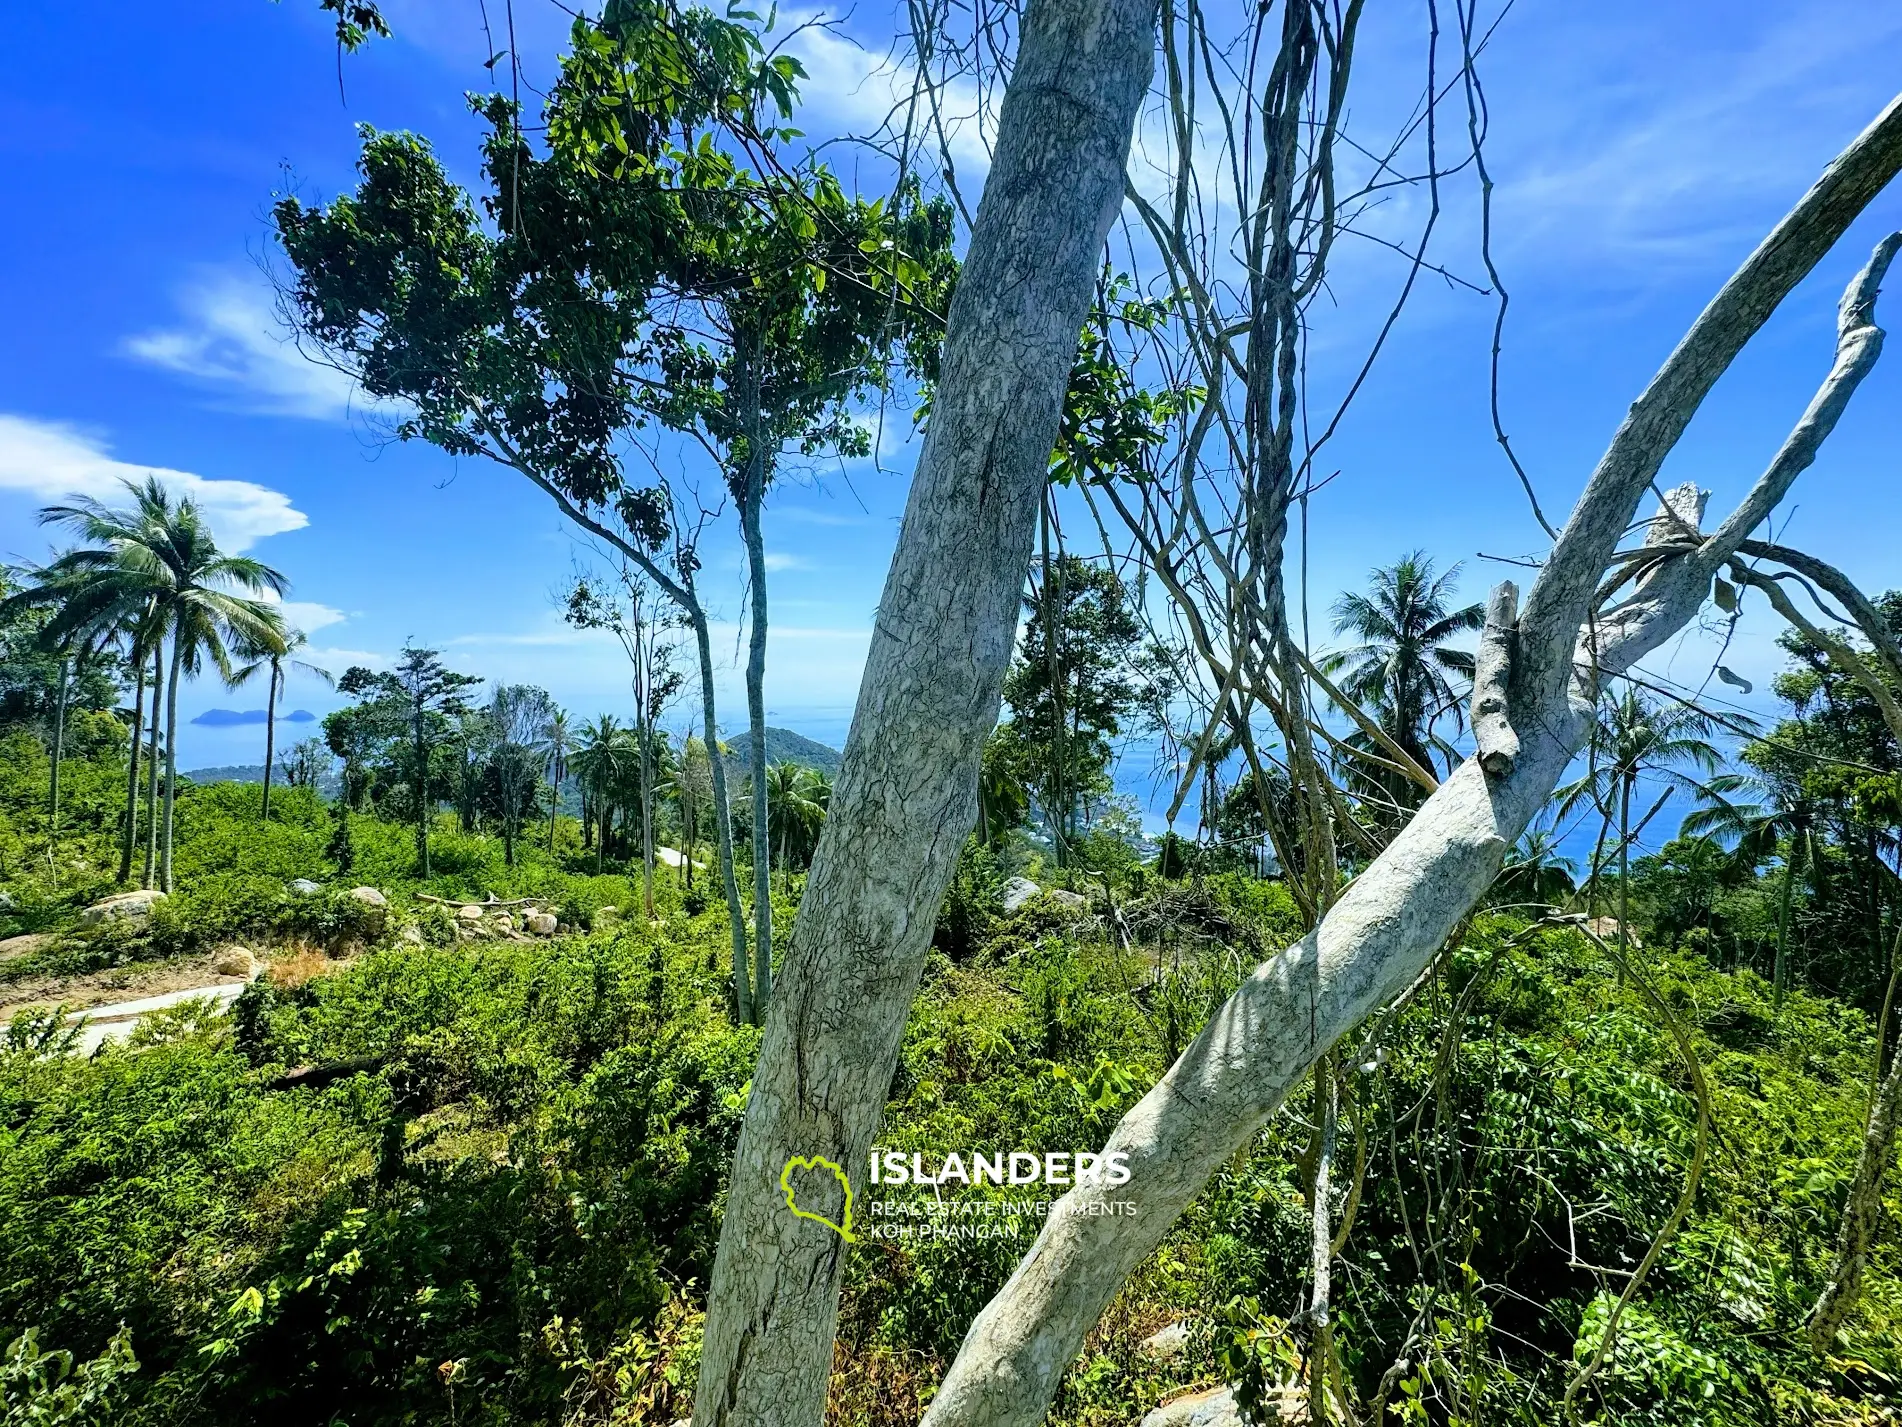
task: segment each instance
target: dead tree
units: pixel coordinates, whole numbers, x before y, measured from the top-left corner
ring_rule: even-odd
[[[1476,756],[1461,765],[1327,910],[1313,931],[1256,970],[1158,1084],[1125,1116],[1105,1148],[1127,1154],[1133,1179],[1112,1192],[1139,1205],[1134,1216],[1102,1217],[1086,1212],[1106,1188],[1076,1188],[1054,1210],[1012,1277],[977,1318],[924,1420],[929,1427],[1030,1427],[1041,1421],[1061,1377],[1111,1298],[1221,1164],[1238,1151],[1337,1039],[1411,986],[1460,919],[1476,904],[1586,738],[1599,684],[1628,671],[1696,615],[1713,583],[1812,460],[1875,358],[1881,340],[1865,304],[1846,302],[1835,364],[1795,429],[1737,509],[1709,536],[1691,530],[1666,505],[1649,525],[1665,539],[1620,552],[1640,502],[1711,388],[1750,339],[1902,166],[1902,99],[1896,100],[1844,151],[1719,292],[1629,410],[1538,575],[1512,629],[1503,713],[1518,749],[1489,734],[1489,769]],[[1850,290],[1872,295],[1895,248],[1886,242]]]

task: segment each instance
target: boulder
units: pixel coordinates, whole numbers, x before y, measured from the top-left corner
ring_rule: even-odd
[[[501,933],[506,934],[514,931],[514,921],[510,914],[504,912],[496,915],[493,920],[494,929]]]
[[[0,891],[0,912],[10,911],[14,909],[15,905],[13,898],[4,891]]]
[[[524,920],[524,928],[533,935],[545,937],[554,935],[558,929],[558,918],[549,912],[531,912]]]
[[[379,890],[368,886],[359,886],[349,891],[348,896],[367,905],[380,908],[387,908],[387,899]]]
[[[1178,1321],[1164,1327],[1139,1344],[1138,1351],[1149,1358],[1156,1360],[1168,1360],[1177,1357],[1187,1349],[1190,1338],[1190,1330],[1187,1323]]]
[[[1617,943],[1620,933],[1620,923],[1618,918],[1608,915],[1591,918],[1584,923],[1592,934],[1604,942]],[[1642,949],[1642,944],[1635,930],[1626,929],[1626,940],[1632,949]]]
[[[1245,1427],[1244,1419],[1231,1389],[1223,1387],[1180,1397],[1155,1409],[1142,1419],[1141,1427]],[[1304,1393],[1298,1388],[1290,1388],[1269,1396],[1275,1413],[1267,1419],[1289,1427],[1305,1427],[1309,1420]]]
[[[483,912],[481,907],[472,904],[460,907],[456,914],[457,920],[464,924],[471,924],[478,923],[482,920]]]
[[[1064,889],[1055,889],[1048,894],[1051,900],[1060,905],[1077,909],[1086,909],[1089,905],[1087,897],[1075,892]]]
[[[258,961],[249,949],[234,945],[216,951],[211,960],[212,970],[222,976],[242,977],[248,980],[256,975],[258,968]]]
[[[610,904],[599,908],[594,912],[591,921],[592,926],[598,929],[616,924],[620,918],[620,909],[616,906]]]
[[[1015,913],[1032,898],[1038,895],[1041,890],[1039,885],[1022,876],[1014,876],[1005,883],[1002,893],[1002,907],[1007,914]]]
[[[426,944],[425,939],[419,926],[414,923],[410,923],[403,926],[398,935],[398,941],[405,945],[420,947]]]
[[[146,921],[156,903],[165,899],[166,893],[154,890],[136,890],[109,897],[85,909],[81,916],[82,926],[96,926],[119,921]]]
[[[30,933],[0,940],[0,962],[11,961],[53,945],[58,937],[52,933]]]
[[[1156,1409],[1142,1419],[1141,1427],[1244,1427],[1244,1421],[1231,1390],[1225,1387],[1179,1398]]]
[[[320,884],[308,878],[297,878],[287,884],[287,891],[299,896],[307,896],[319,893],[322,889]]]

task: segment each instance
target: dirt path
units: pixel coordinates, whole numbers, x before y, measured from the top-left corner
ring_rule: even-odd
[[[243,979],[220,975],[212,969],[208,955],[124,968],[113,968],[71,977],[50,976],[26,978],[0,985],[0,1025],[22,1011],[51,1009],[62,1004],[69,1010],[94,1008],[181,992],[227,987],[242,989]]]

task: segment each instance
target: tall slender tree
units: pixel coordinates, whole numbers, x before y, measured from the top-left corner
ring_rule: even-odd
[[[269,820],[275,761],[276,711],[287,673],[294,671],[333,687],[336,679],[327,669],[295,657],[297,652],[308,647],[308,638],[302,631],[287,629],[281,647],[245,648],[243,656],[251,661],[234,671],[233,686],[242,685],[262,673],[267,677],[266,729],[260,819]]]
[[[406,642],[394,670],[374,671],[359,665],[346,670],[337,687],[363,701],[366,719],[378,726],[400,746],[416,833],[417,863],[420,875],[427,880],[431,875],[429,831],[444,777],[436,765],[438,753],[455,742],[457,716],[469,710],[468,693],[483,680],[448,669],[438,651]]]
[[[550,805],[547,846],[551,857],[555,849],[556,822],[560,807],[563,784],[569,775],[569,759],[575,747],[574,731],[567,712],[557,706],[552,710],[541,732],[537,747],[543,761],[543,773],[550,786]]]

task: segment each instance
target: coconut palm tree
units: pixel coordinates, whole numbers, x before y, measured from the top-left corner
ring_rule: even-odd
[[[61,556],[48,565],[21,570],[27,582],[21,590],[0,601],[0,620],[12,621],[30,609],[45,614],[34,643],[57,660],[59,673],[53,713],[48,796],[48,861],[56,870],[65,738],[73,680],[110,648],[120,647],[143,675],[143,653],[138,637],[148,628],[151,601],[117,587],[107,596]],[[142,701],[142,677],[133,717],[130,795],[135,798],[139,717]],[[124,881],[129,869],[130,828],[128,823],[126,854],[120,880]]]
[[[788,889],[794,866],[806,864],[815,848],[828,810],[831,787],[823,772],[784,760],[767,768],[765,782],[769,836],[777,847],[780,864],[784,869]]]
[[[1594,911],[1607,857],[1606,838],[1616,823],[1619,876],[1619,942],[1621,953],[1629,947],[1629,853],[1632,842],[1672,792],[1684,792],[1701,800],[1710,788],[1683,771],[1688,767],[1714,776],[1722,766],[1722,755],[1709,740],[1716,728],[1708,715],[1688,704],[1654,704],[1633,688],[1627,688],[1622,696],[1605,702],[1588,744],[1588,769],[1578,780],[1556,790],[1557,816],[1562,820],[1588,804],[1602,815],[1587,883]],[[1632,798],[1640,780],[1662,785],[1663,793],[1635,830],[1631,824]]]
[[[571,765],[587,791],[590,805],[598,822],[595,871],[601,873],[613,812],[640,757],[631,729],[621,727],[613,714],[602,714],[583,727],[579,747],[572,756]]]
[[[85,601],[94,606],[132,607],[150,600],[158,633],[170,652],[165,662],[154,661],[164,685],[166,774],[162,813],[158,823],[158,882],[161,890],[172,891],[173,832],[175,823],[177,700],[179,678],[196,676],[208,662],[229,680],[233,673],[231,644],[260,649],[285,640],[282,616],[257,596],[286,594],[290,583],[281,573],[257,560],[221,552],[194,501],[175,497],[153,476],[142,483],[124,482],[134,504],[118,510],[88,496],[40,510],[40,522],[73,528],[88,545],[61,556],[57,567],[86,588]]]
[[[1575,892],[1576,862],[1559,851],[1560,837],[1548,827],[1528,830],[1506,855],[1503,867],[1494,887],[1495,901],[1555,906]]]
[[[246,645],[241,656],[250,659],[249,663],[233,672],[232,688],[244,684],[260,673],[268,673],[266,740],[262,790],[261,820],[268,820],[275,759],[275,729],[277,701],[288,670],[294,670],[334,687],[335,680],[328,670],[293,656],[300,650],[308,648],[308,637],[301,631],[287,629],[280,644],[262,647]]]
[[[1323,655],[1319,664],[1328,675],[1339,675],[1340,692],[1365,707],[1377,724],[1423,768],[1435,767],[1434,752],[1449,769],[1458,758],[1454,748],[1436,732],[1437,723],[1450,715],[1459,726],[1464,692],[1455,680],[1471,680],[1474,654],[1448,646],[1455,638],[1484,626],[1483,604],[1451,607],[1461,565],[1455,564],[1437,576],[1432,560],[1418,550],[1370,573],[1370,592],[1342,594],[1331,609],[1334,632],[1354,637],[1359,642]],[[1407,779],[1375,779],[1384,795],[1405,806],[1419,801],[1420,793]],[[1347,742],[1377,752],[1364,734],[1356,733]]]
[[[1701,791],[1702,805],[1684,820],[1682,835],[1707,838],[1720,845],[1730,845],[1731,868],[1753,874],[1765,862],[1781,853],[1784,866],[1779,890],[1773,981],[1775,1004],[1782,1005],[1790,980],[1788,951],[1793,889],[1809,873],[1815,891],[1814,874],[1821,864],[1819,853],[1823,837],[1820,811],[1799,785],[1782,779],[1735,773],[1713,777]],[[1737,801],[1738,793],[1757,800]]]

